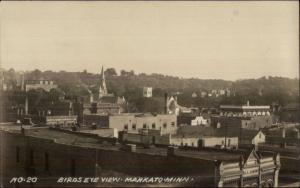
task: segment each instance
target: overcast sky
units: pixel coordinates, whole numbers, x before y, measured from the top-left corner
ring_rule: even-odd
[[[0,58],[2,66],[6,69],[13,68],[17,70],[32,70],[37,68],[41,70],[52,70],[81,71],[85,69],[90,72],[99,73],[102,65],[106,68],[113,67],[117,69],[133,70],[137,73],[159,73],[183,77],[216,78],[231,80],[243,78],[257,78],[263,76],[281,76],[294,78],[299,76],[299,31],[298,2],[206,2],[80,2],[1,2],[1,39]]]

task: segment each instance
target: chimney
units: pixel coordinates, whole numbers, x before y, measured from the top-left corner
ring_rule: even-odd
[[[73,115],[73,102],[71,100],[69,103],[69,116]]]
[[[90,103],[94,102],[93,95],[94,94],[90,93]]]
[[[28,96],[26,96],[25,101],[25,115],[28,115]]]
[[[286,134],[286,132],[285,128],[282,128],[282,138],[285,138]]]
[[[164,94],[165,100],[164,113],[167,114],[168,114],[168,109],[167,105],[168,101],[168,93],[166,93]]]

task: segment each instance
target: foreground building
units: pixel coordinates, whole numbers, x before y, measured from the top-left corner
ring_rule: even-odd
[[[133,176],[144,177],[144,176],[165,178],[182,176],[191,178],[184,182],[175,181],[163,185],[168,186],[179,186],[184,187],[188,186],[203,187],[278,187],[278,177],[280,166],[280,156],[271,152],[259,152],[255,150],[233,150],[205,149],[199,150],[187,147],[183,148],[165,147],[156,147],[148,148],[132,145],[123,145],[116,144],[115,139],[103,138],[96,135],[91,135],[63,130],[57,130],[46,128],[28,128],[21,131],[19,127],[8,125],[2,128],[1,133],[1,159],[2,163],[1,174],[3,178],[1,183],[5,187],[10,187],[14,186],[25,187],[71,187],[124,186],[141,186],[142,184],[133,183]],[[79,177],[102,177],[114,175],[121,178],[119,183],[113,184],[108,182],[104,183],[100,181],[87,184],[81,183]],[[10,184],[9,181],[15,176],[20,177],[30,177],[38,176],[39,180],[34,184],[30,184],[23,182]],[[79,181],[70,183],[58,183],[59,177],[70,177]],[[162,185],[161,183],[150,183],[154,186]]]

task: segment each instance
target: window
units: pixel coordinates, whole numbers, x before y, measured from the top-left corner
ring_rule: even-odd
[[[30,151],[30,165],[34,165],[34,152],[31,148]]]
[[[125,131],[126,130],[128,129],[128,125],[126,123],[124,126]]]
[[[259,138],[261,138],[261,133],[259,133]]]
[[[20,161],[20,149],[17,145],[16,150],[16,162],[19,163]]]
[[[133,130],[136,130],[136,124],[133,124],[132,127]]]
[[[156,127],[155,123],[152,124],[152,129],[155,129]]]
[[[74,159],[71,160],[71,164],[70,173],[71,177],[74,177],[76,172],[76,164]]]
[[[143,127],[144,129],[148,127],[147,126],[144,122]]]
[[[167,129],[165,128],[167,128],[167,123],[163,123],[163,128]]]
[[[171,122],[172,127],[175,127],[175,122]]]
[[[231,139],[228,139],[228,146],[230,146]]]
[[[48,171],[49,169],[49,156],[47,152],[45,154],[45,171]]]
[[[193,141],[191,145],[194,146],[194,142]]]
[[[224,140],[222,140],[222,145],[224,145]]]

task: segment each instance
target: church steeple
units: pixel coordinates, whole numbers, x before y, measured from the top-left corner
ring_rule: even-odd
[[[102,65],[101,73],[101,77],[99,89],[99,99],[100,99],[108,93],[107,90],[106,84],[104,70]]]

